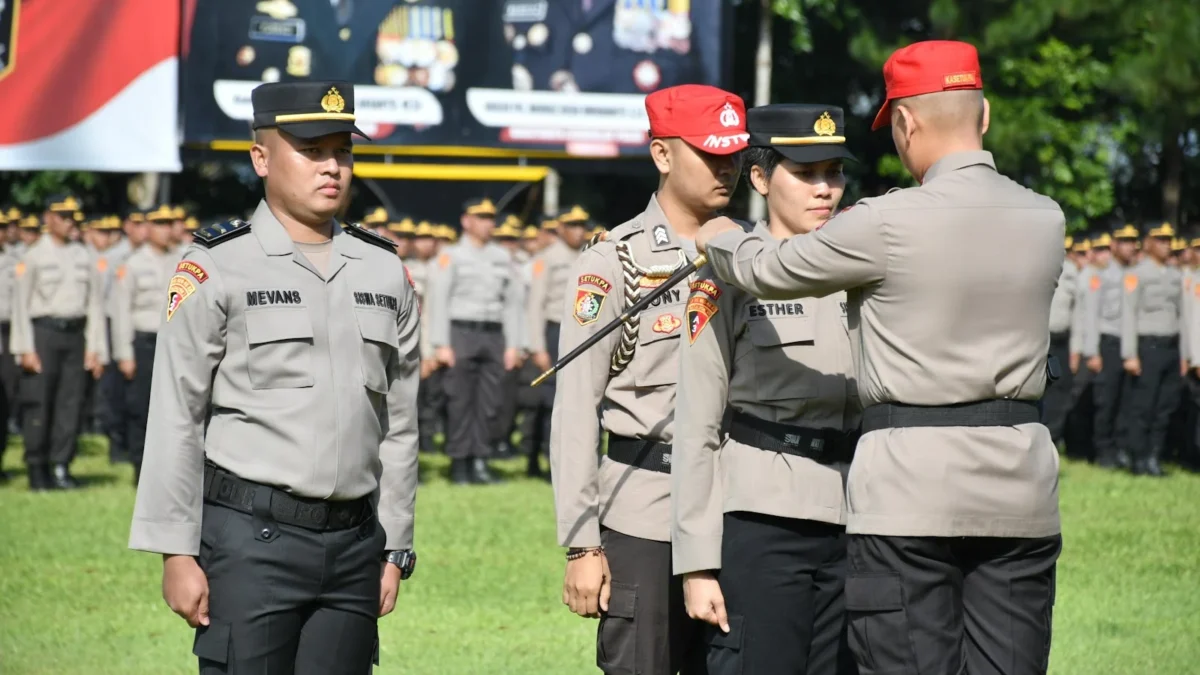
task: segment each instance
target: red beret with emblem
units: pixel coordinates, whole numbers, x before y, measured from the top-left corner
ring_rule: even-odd
[[[663,89],[649,94],[645,102],[652,138],[680,138],[692,146],[704,152],[720,155],[728,155],[746,148],[749,137],[745,124],[746,115],[745,104],[739,96],[711,86],[688,84]]]
[[[934,40],[918,42],[898,50],[889,57],[883,68],[887,99],[879,111],[872,126],[873,131],[890,124],[891,101],[896,99],[951,90],[983,89],[983,84],[977,49],[972,45],[963,42]]]

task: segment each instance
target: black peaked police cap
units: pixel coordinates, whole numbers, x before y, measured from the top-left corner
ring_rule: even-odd
[[[805,104],[772,104],[753,108],[747,111],[747,130],[750,136],[749,146],[769,147],[777,151],[786,158],[798,163],[810,163],[839,158],[856,159],[845,146],[844,110],[836,106]]]
[[[295,137],[308,140],[335,133],[349,132],[370,140],[355,124],[353,84],[345,82],[279,82],[262,84],[252,91],[253,129],[276,127]]]

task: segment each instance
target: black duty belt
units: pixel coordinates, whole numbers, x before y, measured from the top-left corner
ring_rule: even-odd
[[[849,462],[852,458],[859,436],[858,430],[847,432],[837,429],[816,429],[768,421],[734,409],[729,429],[729,438],[739,443],[766,451],[783,453],[808,458],[821,463]]]
[[[277,523],[318,531],[332,531],[352,529],[363,523],[373,515],[368,497],[345,501],[329,501],[295,496],[278,489],[243,479],[206,460],[204,475],[204,501],[235,509],[244,513],[252,514],[256,494],[262,489],[270,492],[270,513]]]
[[[86,317],[71,318],[49,317],[36,317],[32,319],[32,325],[67,332],[80,332],[85,328],[86,322]]]
[[[503,329],[503,323],[497,322],[460,320],[451,320],[451,326],[457,328],[485,332],[501,332]]]
[[[157,333],[152,332],[136,331],[134,334],[134,340],[144,342],[156,342],[157,338]]]
[[[663,473],[670,473],[671,467],[671,455],[672,445],[648,439],[632,438],[610,434],[608,442],[607,457],[613,461],[643,469]]]
[[[1050,333],[1050,340],[1051,344],[1060,345],[1065,345],[1069,344],[1070,334],[1068,330],[1063,332],[1054,332]]]
[[[1167,347],[1167,348],[1176,346],[1179,342],[1179,335],[1149,335],[1139,334],[1138,339],[1139,345],[1150,347],[1160,348]]]
[[[1011,426],[1041,422],[1037,402],[1029,401],[999,399],[943,406],[921,406],[893,403],[885,403],[869,406],[864,410],[861,427],[862,433],[889,428],[964,426],[968,427]]]

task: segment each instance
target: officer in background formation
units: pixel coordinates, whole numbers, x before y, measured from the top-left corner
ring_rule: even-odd
[[[720,65],[700,48],[707,43],[697,37],[717,35],[717,13],[706,7],[693,12],[691,0],[563,0],[557,3],[540,0],[505,0],[503,18],[504,37],[512,50],[512,88],[519,91],[536,90],[641,94],[688,82],[716,81]]]
[[[496,418],[501,407],[505,374],[518,366],[521,342],[522,300],[516,268],[508,251],[491,239],[495,228],[496,208],[491,199],[472,199],[464,204],[461,220],[463,235],[459,242],[446,247],[441,253],[429,281],[430,305],[435,307],[430,336],[437,360],[446,368],[447,424],[446,452],[451,458],[451,480],[456,484],[497,482],[486,463],[496,446]]]
[[[679,346],[683,333],[686,292],[673,288],[566,366],[556,384],[550,452],[559,544],[568,548],[562,601],[581,617],[599,617],[596,665],[606,673],[644,673],[648,675],[703,672],[704,651],[700,624],[686,616],[680,579],[671,573],[670,477]],[[701,223],[728,205],[739,176],[738,152],[746,147],[745,104],[737,96],[710,86],[686,85],[654,92],[645,99],[651,134],[650,154],[659,173],[659,187],[642,213],[608,233],[606,239],[585,250],[569,270],[575,292],[563,306],[559,351],[566,354],[696,257],[693,239]],[[608,432],[607,453],[599,460],[602,430]]]
[[[853,453],[861,407],[855,392],[845,290],[815,298],[774,302],[758,299],[718,279],[704,266],[691,286],[686,321],[688,341],[682,342],[672,461],[672,540],[674,573],[683,575],[688,614],[720,629],[708,631],[708,675],[754,673],[857,674],[845,637],[844,585],[848,568],[843,479]],[[768,218],[753,229],[764,240],[807,236],[835,214],[845,188],[843,161],[854,157],[846,150],[842,109],[824,105],[769,105],[748,110],[750,141],[743,167],[751,186],[767,200]]]
[[[1063,433],[1066,456],[1094,462],[1094,450],[1092,446],[1093,420],[1092,380],[1095,374],[1088,366],[1083,354],[1089,310],[1096,305],[1089,300],[1094,283],[1098,285],[1098,270],[1094,263],[1095,257],[1102,252],[1107,257],[1111,239],[1109,233],[1102,233],[1089,240],[1086,236],[1076,237],[1068,257],[1078,269],[1075,282],[1075,296],[1073,302],[1069,344],[1071,349],[1066,364],[1071,376],[1071,387]],[[1056,288],[1056,302],[1059,296],[1059,289]],[[1051,388],[1058,383],[1051,383]]]
[[[8,422],[16,402],[16,388],[19,371],[10,348],[11,322],[14,296],[15,268],[19,260],[16,248],[17,227],[8,217],[14,214],[19,220],[20,214],[9,210],[0,210],[0,264],[0,484],[6,483],[10,478],[3,468],[3,455],[7,445],[9,431]]]
[[[421,221],[415,226],[411,249],[412,256],[404,260],[421,308],[420,346],[421,364],[421,379],[418,396],[418,414],[420,437],[419,446],[422,452],[431,453],[435,451],[434,434],[444,433],[445,397],[442,388],[442,378],[444,371],[440,370],[430,338],[430,332],[433,321],[432,314],[442,309],[430,305],[427,294],[429,278],[438,247],[437,228],[427,221]]]
[[[1096,262],[1099,272],[1089,287],[1091,306],[1087,310],[1087,322],[1084,329],[1083,354],[1089,368],[1095,375],[1093,382],[1094,416],[1093,441],[1097,465],[1106,468],[1127,468],[1131,466],[1128,450],[1128,385],[1121,347],[1121,320],[1126,270],[1133,265],[1139,233],[1136,227],[1126,224],[1113,228],[1110,238],[1111,253],[1098,255]]]
[[[123,236],[123,220],[116,216],[107,216],[89,221],[83,236],[102,282],[102,300],[105,318],[105,333],[111,346],[113,325],[115,272],[132,251],[128,242]],[[125,402],[125,379],[119,371],[114,360],[106,365],[97,386],[89,387],[89,394],[94,400],[94,406],[88,406],[88,410],[95,409],[100,431],[109,441],[109,458],[111,463],[129,461],[129,452],[126,436],[128,418]]]
[[[56,195],[49,200],[42,218],[48,231],[24,253],[14,269],[15,285],[9,350],[18,360],[23,371],[19,385],[26,462],[31,490],[70,489],[80,486],[68,469],[75,455],[89,373],[93,379],[98,378],[109,358],[105,330],[102,280],[84,245],[70,240],[82,205],[73,195]]]
[[[134,469],[134,485],[139,481],[144,452],[156,342],[163,310],[162,291],[167,287],[177,261],[172,252],[173,237],[171,220],[156,219],[150,223],[145,241],[116,270],[114,291],[111,353],[120,374],[126,385],[122,392],[125,396],[126,426],[124,437]]]
[[[1123,366],[1129,382],[1127,448],[1131,455],[1133,473],[1159,477],[1164,475],[1161,464],[1169,423],[1178,406],[1182,383],[1181,376],[1187,367],[1181,365],[1179,343],[1182,282],[1179,269],[1168,264],[1175,230],[1169,222],[1146,227],[1142,259],[1126,270],[1123,280],[1120,351]]]
[[[511,442],[518,416],[524,416],[536,399],[536,393],[528,385],[537,374],[530,374],[524,357],[528,352],[528,337],[526,327],[523,322],[518,328],[519,366],[505,372],[500,400],[495,419],[496,448],[493,457],[501,460],[515,456],[515,450]],[[509,253],[514,269],[515,287],[520,298],[521,307],[525,311],[531,278],[530,265],[530,254],[524,249],[524,226],[520,218],[514,214],[508,214],[500,222],[494,233],[493,239]],[[524,381],[525,387],[521,387],[523,376],[527,377]]]
[[[392,610],[400,581],[412,572],[413,509],[417,479],[416,423],[418,306],[393,245],[357,225],[341,225],[334,219],[351,182],[354,105],[352,84],[325,83],[262,85],[253,91],[255,139],[250,155],[257,174],[265,180],[266,196],[249,222],[233,221],[201,230],[168,284],[156,348],[143,480],[139,483],[129,547],[164,555],[163,592],[167,604],[197,630],[193,648],[203,673],[289,672],[366,673],[378,658],[377,619]]]
[[[1068,414],[1072,404],[1072,393],[1082,337],[1081,333],[1071,329],[1083,315],[1079,284],[1080,267],[1070,254],[1076,242],[1073,237],[1066,237],[1064,245],[1065,256],[1051,305],[1049,322],[1050,342],[1049,356],[1060,364],[1061,377],[1048,383],[1043,400],[1042,422],[1046,425],[1056,446],[1064,438]]]
[[[565,313],[568,291],[571,285],[570,272],[587,240],[590,214],[578,204],[557,217],[545,216],[539,230],[548,242],[533,259],[531,271],[532,275],[527,314],[530,361],[538,372],[545,372],[557,361],[562,319]],[[535,390],[540,398],[522,425],[522,441],[528,461],[527,473],[532,476],[542,475],[540,456],[549,451],[551,416],[556,388],[556,378],[552,377]]]
[[[862,433],[846,483],[850,571],[845,590],[850,646],[862,672],[952,675],[963,673],[1045,674],[1050,652],[1056,563],[1062,544],[1058,503],[1058,454],[1037,410],[1046,382],[1050,304],[1062,267],[1065,218],[1058,204],[997,173],[992,155],[982,149],[989,118],[976,48],[960,41],[924,41],[896,50],[883,67],[888,97],[872,127],[890,126],[900,160],[920,185],[860,201],[812,234],[769,243],[724,218],[706,224],[696,240],[718,277],[762,299],[784,299],[847,290],[858,391],[863,405]]]

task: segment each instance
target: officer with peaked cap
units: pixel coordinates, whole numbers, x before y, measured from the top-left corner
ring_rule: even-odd
[[[1176,233],[1171,223],[1157,223],[1146,227],[1141,261],[1126,270],[1123,281],[1120,346],[1124,370],[1129,378],[1128,417],[1128,449],[1132,456],[1132,471],[1137,474],[1159,477],[1165,475],[1161,466],[1170,420],[1178,405],[1182,387],[1179,343],[1182,285],[1179,269],[1168,264],[1171,253],[1171,242]]]
[[[1086,328],[1088,313],[1094,310],[1095,287],[1099,285],[1098,270],[1093,261],[1100,255],[1107,256],[1109,243],[1098,236],[1091,239],[1084,235],[1080,235],[1075,238],[1069,257],[1079,270],[1075,280],[1075,295],[1071,316],[1068,364],[1072,382],[1065,428],[1063,434],[1067,455],[1074,458],[1091,461],[1095,455],[1092,446],[1092,383],[1095,373],[1087,366],[1088,358],[1085,354],[1085,346],[1090,342]],[[1093,239],[1099,246],[1093,252]]]
[[[422,219],[415,227],[412,243],[412,256],[404,261],[422,309],[420,350],[421,358],[421,379],[418,398],[418,410],[421,452],[431,452],[435,450],[434,435],[443,430],[445,399],[442,384],[444,371],[440,370],[430,338],[433,313],[445,309],[432,306],[427,302],[429,277],[436,253],[436,236],[441,229]]]
[[[433,315],[430,336],[438,361],[446,367],[447,426],[446,453],[452,458],[451,479],[456,484],[497,482],[487,464],[497,441],[495,419],[501,408],[505,373],[519,366],[523,296],[511,254],[494,240],[496,205],[488,198],[468,200],[464,205],[461,220],[464,235],[462,240],[443,249],[430,278],[429,304],[438,308]]]
[[[68,469],[76,450],[89,372],[93,379],[99,377],[108,358],[105,330],[102,280],[84,245],[70,239],[81,206],[75,196],[64,194],[49,198],[43,216],[48,231],[26,251],[14,269],[15,282],[10,348],[23,370],[19,386],[22,393],[22,429],[25,439],[25,455],[31,490],[78,488],[78,484]]]
[[[989,116],[976,49],[962,42],[926,41],[893,52],[883,68],[888,96],[873,126],[890,126],[900,160],[921,185],[862,200],[810,235],[770,243],[723,218],[706,225],[697,240],[720,278],[761,298],[780,299],[848,290],[858,390],[864,407],[861,436],[847,481],[850,574],[845,593],[850,646],[862,671],[932,675],[1002,671],[1008,675],[1045,673],[1049,656],[1055,569],[1061,545],[1058,499],[1058,454],[1046,428],[1039,423],[1038,404],[1046,386],[1050,302],[1062,267],[1065,218],[1058,204],[997,173],[992,155],[982,149]]]
[[[1071,330],[1074,317],[1080,315],[1078,297],[1078,278],[1081,270],[1069,254],[1076,243],[1074,238],[1067,236],[1064,241],[1064,257],[1062,268],[1051,304],[1049,324],[1050,338],[1050,356],[1056,359],[1060,364],[1073,366],[1063,370],[1061,377],[1048,383],[1043,399],[1042,422],[1047,426],[1055,445],[1064,438],[1067,419],[1070,406],[1077,358],[1072,361],[1072,354],[1078,355],[1081,335]]]
[[[704,655],[700,623],[686,617],[680,580],[671,574],[670,475],[679,346],[684,332],[686,291],[672,288],[559,372],[553,415],[550,452],[559,544],[568,548],[562,601],[585,618],[598,616],[597,665],[607,673],[649,673],[701,672]],[[570,351],[696,257],[693,239],[701,223],[728,205],[739,176],[738,152],[746,148],[745,107],[740,97],[710,86],[685,85],[654,92],[645,101],[651,133],[650,155],[661,178],[644,211],[608,233],[607,238],[586,249],[571,266],[559,344],[560,354]],[[601,429],[608,432],[607,454],[599,459]]]
[[[197,630],[193,648],[203,673],[366,673],[377,658],[377,619],[393,609],[400,581],[413,570],[412,534],[417,465],[418,306],[392,244],[359,226],[340,224],[334,219],[350,186],[355,115],[353,85],[338,82],[264,84],[252,92],[255,138],[250,157],[257,174],[265,180],[265,197],[249,222],[232,221],[200,230],[168,283],[156,347],[145,455],[129,542],[130,548],[163,554],[163,593],[168,605]]]
[[[1135,262],[1139,232],[1132,224],[1117,224],[1112,228],[1110,238],[1110,255],[1099,271],[1094,307],[1087,312],[1085,333],[1094,345],[1085,351],[1090,355],[1088,366],[1096,374],[1093,384],[1093,396],[1095,409],[1093,438],[1097,465],[1106,468],[1128,468],[1132,465],[1128,452],[1128,402],[1130,381],[1125,371],[1121,350],[1122,315],[1125,273]]]
[[[527,386],[521,389],[521,379],[528,385],[538,373],[531,373],[532,367],[526,368],[525,357],[528,351],[528,337],[524,320],[518,327],[518,349],[521,356],[517,367],[506,371],[502,385],[501,402],[494,417],[495,457],[499,459],[511,458],[515,453],[511,440],[516,428],[517,415],[523,415],[536,401],[536,391]],[[514,214],[507,214],[496,229],[494,239],[509,252],[514,270],[514,278],[522,309],[522,318],[527,310],[526,306],[529,294],[530,274],[529,255],[522,246],[523,224],[519,217]]]
[[[760,300],[722,281],[703,266],[690,288],[686,326],[688,339],[682,342],[671,471],[673,569],[684,576],[684,592],[689,614],[720,628],[709,632],[708,675],[748,673],[798,673],[836,675],[856,672],[853,657],[845,647],[844,586],[848,568],[843,481],[854,447],[861,408],[853,385],[851,344],[847,328],[845,291],[785,302]],[[854,158],[847,149],[842,109],[833,106],[788,104],[749,109],[750,148],[745,152],[744,169],[753,188],[767,200],[768,220],[757,223],[754,230],[767,240],[807,236],[835,214],[845,188],[843,161]]]
[[[15,269],[20,257],[14,249],[18,230],[8,220],[8,214],[0,210],[0,268],[0,484],[8,481],[8,474],[4,471],[2,459],[8,438],[10,416],[16,408],[16,388],[19,371],[9,347],[15,274]]]

